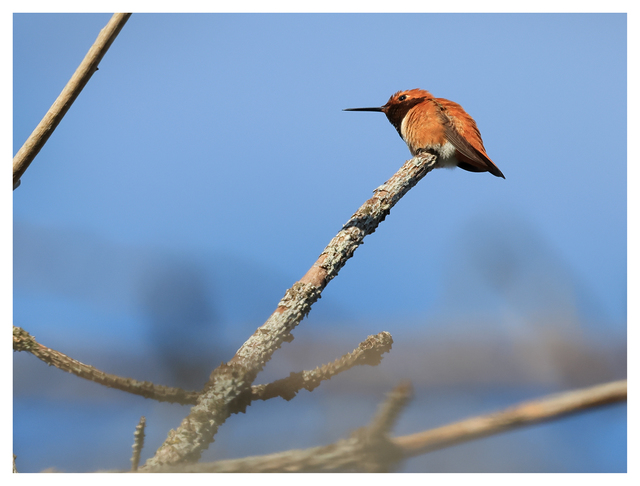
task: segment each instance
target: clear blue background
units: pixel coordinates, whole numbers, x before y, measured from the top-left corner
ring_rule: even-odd
[[[35,335],[42,343],[109,372],[195,388],[266,319],[289,286],[302,276],[347,219],[411,154],[382,114],[341,112],[344,107],[381,106],[395,91],[419,87],[459,103],[476,119],[489,155],[507,179],[457,170],[435,170],[405,197],[332,283],[284,350],[315,348],[318,341],[340,342],[341,351],[305,364],[314,367],[352,349],[369,334],[387,329],[396,340],[390,356],[364,376],[379,383],[380,394],[353,399],[371,411],[356,415],[365,422],[384,392],[405,376],[416,383],[417,397],[402,432],[419,431],[421,370],[383,371],[395,352],[400,362],[412,343],[485,340],[518,360],[515,342],[543,342],[550,333],[563,342],[578,343],[613,363],[604,374],[574,380],[555,368],[507,384],[496,379],[482,386],[467,378],[441,389],[430,420],[452,421],[556,390],[626,377],[625,357],[615,353],[626,348],[626,16],[622,14],[410,14],[249,14],[165,15],[133,14],[101,63],[100,67],[26,173],[14,195],[14,323]],[[188,410],[174,405],[158,405],[67,376],[20,352],[14,360],[14,449],[25,472],[55,466],[68,471],[127,467],[128,445],[139,415],[158,415],[149,424],[147,458]],[[422,465],[409,462],[405,470],[626,471],[626,407],[620,406],[558,424],[549,424],[484,443],[453,448],[448,460],[433,455]],[[14,154],[19,149],[60,92],[111,15],[105,14],[14,15]],[[301,424],[323,428],[334,414],[330,385],[287,403],[253,405],[257,412],[233,418],[222,429],[208,459],[316,445],[345,436],[348,428],[363,425],[346,421],[332,434],[308,432]],[[295,421],[303,442],[269,436],[238,447],[244,426],[268,435],[259,414]],[[539,457],[525,446],[515,452],[511,441],[520,438],[528,445],[539,443]],[[491,446],[497,457],[469,460]]]

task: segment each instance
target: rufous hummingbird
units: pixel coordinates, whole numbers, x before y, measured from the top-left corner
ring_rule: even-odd
[[[350,108],[343,111],[371,111],[384,113],[406,143],[413,157],[423,151],[430,152],[438,157],[437,165],[441,167],[456,167],[473,172],[489,172],[495,176],[504,178],[503,174],[486,154],[481,135],[473,118],[457,103],[441,98],[436,98],[426,90],[413,89],[395,93],[384,106],[369,108]]]

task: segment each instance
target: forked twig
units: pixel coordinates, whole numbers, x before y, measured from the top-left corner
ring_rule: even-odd
[[[207,463],[168,466],[139,470],[143,472],[181,473],[188,472],[296,472],[351,471],[386,472],[395,468],[403,459],[402,451],[388,438],[387,433],[394,424],[399,414],[404,408],[413,394],[412,386],[408,383],[398,386],[389,394],[368,426],[354,431],[348,439],[344,439],[330,445],[301,450],[293,450],[280,453]]]

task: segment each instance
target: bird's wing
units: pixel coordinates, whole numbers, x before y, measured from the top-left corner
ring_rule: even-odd
[[[454,102],[442,98],[434,100],[439,107],[438,114],[442,119],[447,140],[455,147],[459,155],[459,167],[465,170],[475,172],[483,172],[487,171],[496,176],[504,178],[504,175],[485,153],[480,133],[475,122],[464,110],[461,106]],[[465,126],[469,128],[465,131],[464,135],[459,132],[452,117],[463,119]]]

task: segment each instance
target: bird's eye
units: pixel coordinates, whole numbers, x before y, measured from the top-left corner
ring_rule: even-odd
[[[401,95],[398,99],[398,101],[403,101],[407,99],[409,97],[406,95]]]

